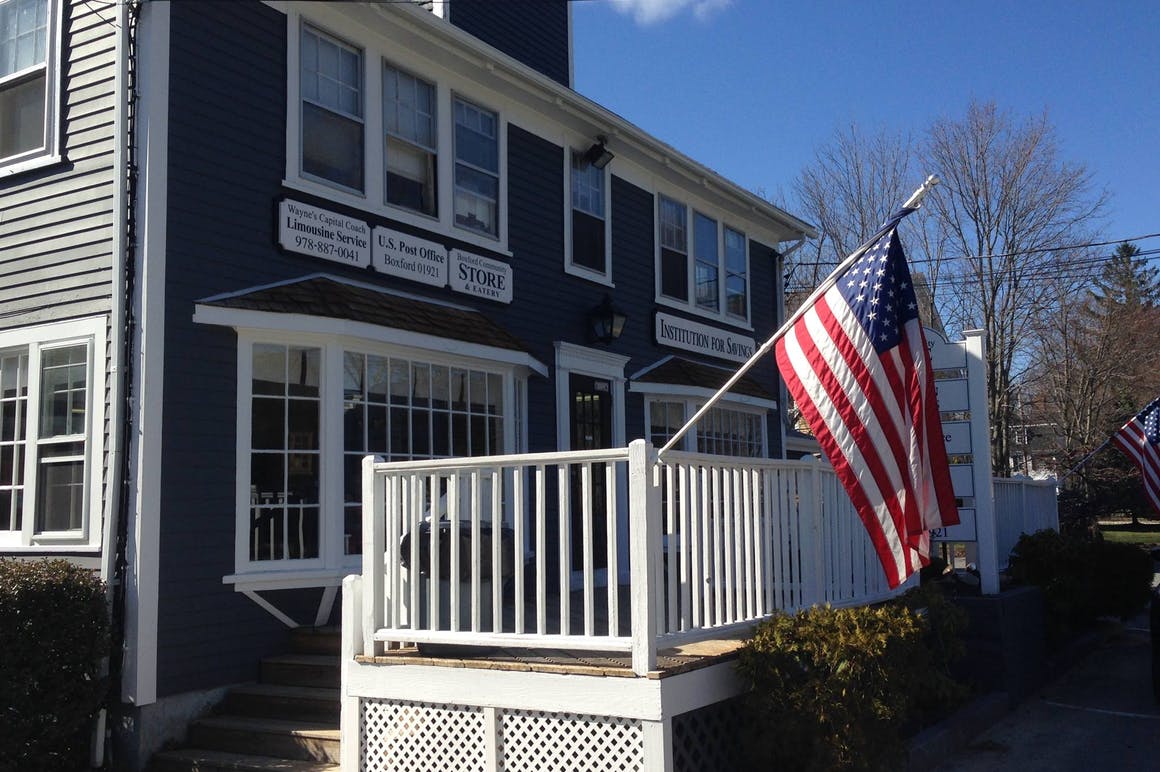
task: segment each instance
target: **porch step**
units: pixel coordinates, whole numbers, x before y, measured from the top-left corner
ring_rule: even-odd
[[[340,663],[338,657],[332,655],[314,654],[286,654],[264,658],[261,664],[261,682],[266,683],[273,683],[293,686],[316,687],[339,689],[341,680]]]
[[[229,692],[217,712],[221,714],[294,720],[306,722],[323,722],[337,726],[340,714],[340,689],[289,685],[278,683],[259,683],[236,687]]]
[[[190,727],[189,744],[194,747],[282,759],[338,763],[340,759],[340,732],[337,726],[322,724],[305,724],[299,721],[293,721],[232,715],[210,717],[198,720]]]
[[[299,654],[321,654],[337,656],[341,654],[341,628],[336,627],[300,627],[291,631],[289,640],[291,652]]]
[[[209,750],[187,749],[161,752],[154,756],[151,768],[154,772],[340,772],[339,764],[326,762],[293,760]]]

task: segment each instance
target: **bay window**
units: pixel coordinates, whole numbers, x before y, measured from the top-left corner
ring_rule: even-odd
[[[54,28],[57,6],[56,0],[0,0],[0,165],[11,165],[54,152],[54,140],[56,135],[54,103],[56,69]]]
[[[482,360],[442,360],[433,351],[429,358],[322,336],[243,335],[240,351],[244,390],[240,394],[238,569],[263,570],[292,566],[324,570],[357,558],[362,548],[362,459],[370,454],[392,461],[506,453],[518,444],[513,416],[522,414],[513,401],[523,395],[515,369]]]
[[[103,391],[101,374],[94,372],[95,351],[104,351],[104,320],[91,320],[0,333],[0,548],[72,548],[99,545],[100,477],[93,464],[101,451],[101,436],[93,436],[103,424],[103,404],[93,402]]]

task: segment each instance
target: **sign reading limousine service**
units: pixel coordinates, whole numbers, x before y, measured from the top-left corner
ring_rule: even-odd
[[[375,227],[373,233],[372,265],[378,272],[438,287],[444,287],[448,281],[448,250],[444,245],[383,227]]]
[[[286,199],[279,203],[279,244],[283,249],[357,267],[368,267],[371,263],[371,236],[369,227],[366,222],[327,210]]]
[[[714,357],[740,362],[748,360],[755,351],[755,340],[751,337],[720,329],[679,317],[657,312],[655,318],[655,332],[657,343]]]

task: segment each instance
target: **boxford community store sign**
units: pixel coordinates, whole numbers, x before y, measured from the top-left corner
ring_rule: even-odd
[[[512,302],[513,272],[509,264],[384,227],[371,228],[366,222],[327,210],[284,198],[278,206],[278,243],[285,250],[356,267],[370,267],[380,273],[436,287],[448,286],[454,291],[507,304]]]

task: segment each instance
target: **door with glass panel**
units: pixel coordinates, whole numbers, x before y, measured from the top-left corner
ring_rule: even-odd
[[[591,553],[593,568],[607,568],[607,488],[604,464],[593,464],[586,485],[579,466],[572,466],[570,487],[572,570],[583,569],[585,549]],[[572,450],[602,449],[612,447],[612,382],[608,380],[571,372],[569,376],[570,396],[570,445]],[[591,521],[585,526],[586,506]]]

